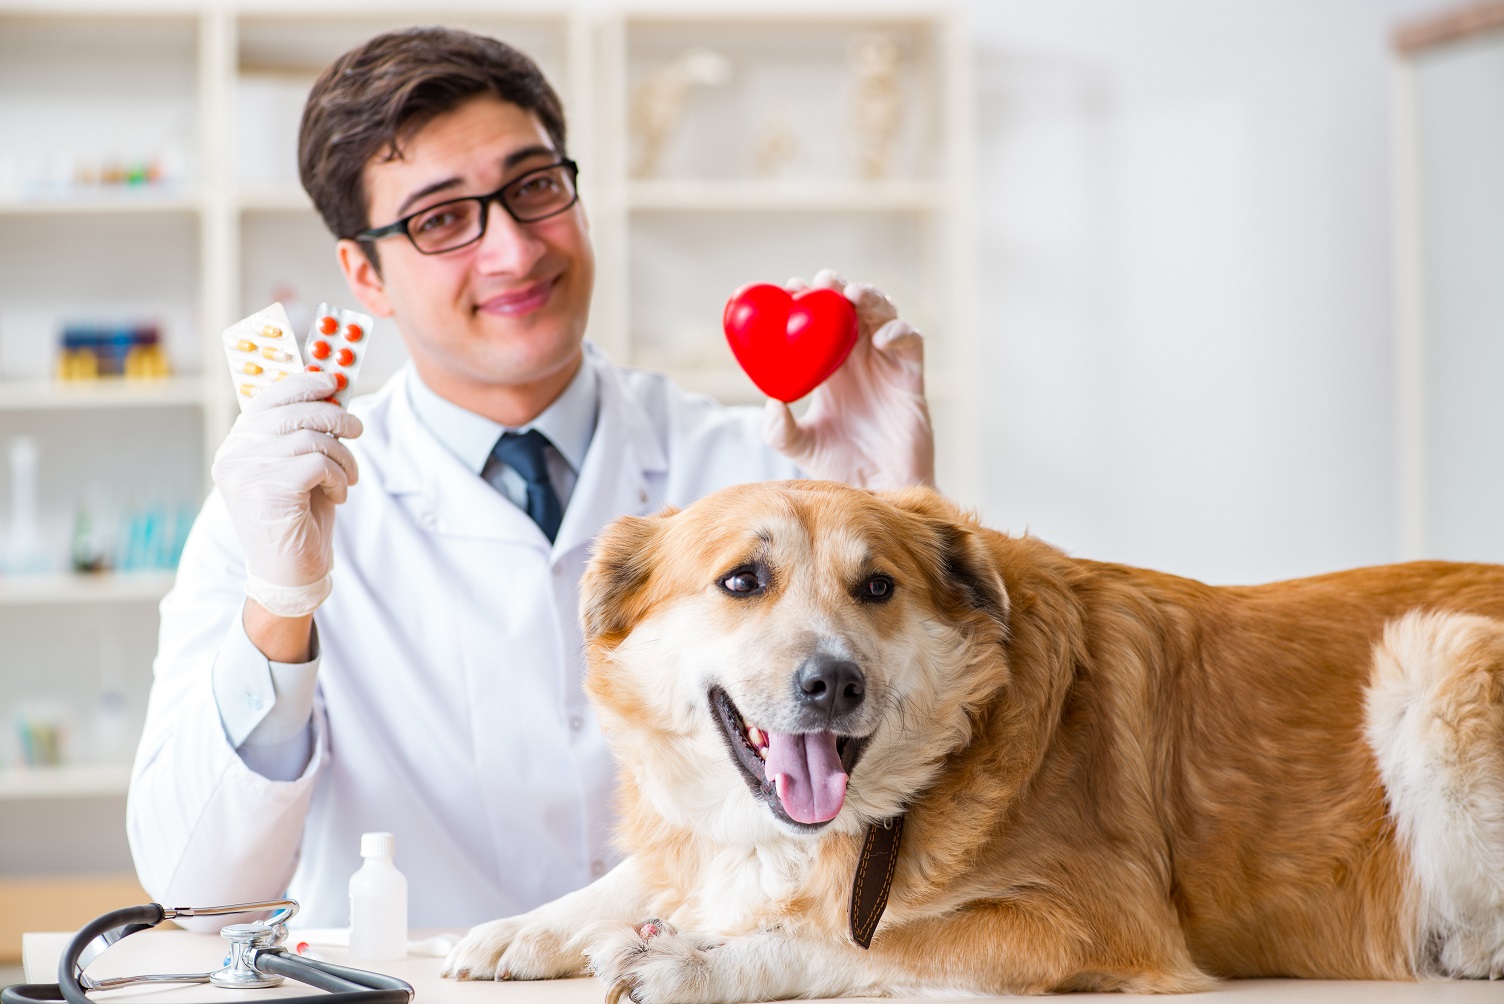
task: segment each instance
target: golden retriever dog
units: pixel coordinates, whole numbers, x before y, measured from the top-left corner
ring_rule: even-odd
[[[656,517],[618,519],[600,538],[581,593],[590,691],[619,764],[622,863],[593,884],[524,915],[475,927],[449,957],[444,973],[462,979],[540,979],[592,973],[641,1004],[870,995],[1031,993],[1074,990],[1191,991],[1237,976],[1408,980],[1426,977],[1498,977],[1504,967],[1504,567],[1430,562],[1365,569],[1255,587],[1216,587],[1162,573],[1074,558],[1039,540],[991,531],[929,489],[875,494],[821,481],[740,485]]]

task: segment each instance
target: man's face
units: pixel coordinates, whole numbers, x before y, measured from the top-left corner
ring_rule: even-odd
[[[429,256],[420,252],[403,236],[379,242],[379,276],[352,241],[340,241],[339,258],[353,289],[372,313],[395,318],[420,374],[436,392],[471,408],[503,388],[515,391],[538,387],[543,393],[539,408],[558,393],[574,372],[585,331],[593,282],[594,261],[582,205],[538,222],[518,225],[497,202],[490,205],[484,237],[466,247]],[[535,114],[487,94],[472,98],[424,126],[403,143],[399,159],[372,158],[363,171],[371,226],[383,225],[446,200],[491,192],[527,171],[556,162],[560,158]]]

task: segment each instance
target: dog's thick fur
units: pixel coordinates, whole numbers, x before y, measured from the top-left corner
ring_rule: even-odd
[[[910,993],[992,993],[1101,989],[1172,992],[1203,989],[1219,976],[1397,979],[1498,976],[1504,967],[1504,567],[1429,562],[1367,569],[1257,587],[1218,588],[1152,571],[1071,558],[1039,540],[991,532],[928,489],[877,495],[827,483],[789,482],[728,488],[679,512],[616,521],[600,540],[582,592],[591,692],[619,763],[625,861],[594,884],[523,916],[476,927],[451,956],[445,972],[463,978],[547,978],[591,972],[644,1004]],[[866,677],[862,706],[830,729],[868,738],[836,817],[820,827],[792,823],[752,789],[706,696],[721,687],[751,726],[786,727],[797,667],[822,653],[854,662]],[[869,951],[852,943],[846,909],[865,827],[902,811],[907,822],[889,904]],[[731,577],[750,568],[758,588],[745,596],[726,589]],[[892,583],[886,598],[865,595],[874,575]]]

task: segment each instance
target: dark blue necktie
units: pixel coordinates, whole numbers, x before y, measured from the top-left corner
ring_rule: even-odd
[[[552,543],[555,539],[562,517],[561,505],[548,475],[544,451],[548,440],[535,429],[521,434],[505,433],[493,449],[492,456],[518,473],[526,483],[526,511]]]

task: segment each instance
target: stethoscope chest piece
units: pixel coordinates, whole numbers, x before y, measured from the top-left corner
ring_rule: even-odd
[[[286,928],[279,925],[269,927],[261,923],[227,925],[219,933],[230,943],[225,967],[209,974],[209,982],[215,986],[230,989],[249,989],[273,987],[284,983],[285,977],[260,971],[254,967],[254,950],[278,947],[286,936]]]

